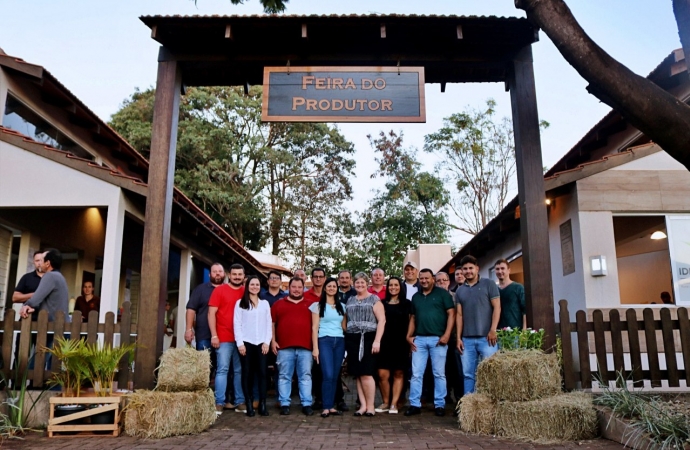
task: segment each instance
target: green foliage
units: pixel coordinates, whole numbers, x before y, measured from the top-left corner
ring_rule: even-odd
[[[534,330],[530,328],[523,329],[517,328],[506,327],[496,331],[498,340],[499,348],[503,350],[525,350],[534,349],[541,350],[542,348],[544,337],[544,329]]]
[[[69,340],[62,338],[55,338],[52,348],[44,347],[40,350],[52,354],[54,358],[58,358],[61,362],[61,370],[54,373],[49,383],[53,385],[58,385],[62,387],[65,392],[72,392],[74,395],[79,396],[83,384],[88,378],[90,373],[88,363],[83,357],[84,349],[86,345],[84,341],[80,339]]]
[[[112,388],[115,376],[120,362],[125,356],[134,354],[135,344],[130,344],[117,347],[113,347],[108,345],[100,346],[97,344],[85,344],[82,348],[82,356],[88,366],[88,378],[93,384],[96,392],[98,396],[105,396],[112,395]]]
[[[416,158],[415,149],[404,149],[403,144],[403,135],[391,131],[387,133],[381,132],[376,140],[369,135],[370,142],[376,153],[377,170],[371,178],[381,177],[386,179],[385,189],[378,191],[366,210],[359,214],[355,236],[351,237],[346,248],[361,249],[359,255],[348,255],[350,269],[369,271],[373,267],[380,267],[388,273],[399,273],[406,251],[424,243],[441,243],[447,241],[449,227],[444,207],[448,204],[448,194],[441,180],[434,175],[420,170],[421,164]]]
[[[616,377],[616,384],[619,388],[612,388],[609,384],[598,379],[602,392],[594,398],[594,403],[611,409],[613,414],[631,420],[631,426],[638,430],[643,434],[647,434],[659,445],[662,450],[669,449],[679,449],[684,448],[685,444],[690,441],[690,418],[683,413],[674,411],[659,397],[646,394],[628,388],[628,381],[620,370]]]
[[[268,244],[272,253],[290,256],[299,262],[307,262],[306,258],[314,248],[318,248],[318,238],[337,230],[339,222],[335,219],[344,212],[342,204],[353,195],[349,180],[356,162],[349,157],[354,153],[354,146],[342,136],[337,128],[326,124],[296,123],[261,123],[261,87],[253,87],[246,96],[241,88],[219,87],[189,88],[180,103],[175,182],[177,186],[237,240],[247,248],[259,250]],[[112,117],[110,124],[142,153],[148,157],[151,135],[151,123],[153,116],[154,89],[135,92]]]
[[[44,390],[36,397],[31,407],[27,409],[25,407],[27,398],[28,374],[28,366],[23,373],[19,373],[19,368],[15,367],[12,378],[7,378],[3,372],[0,372],[0,376],[7,399],[2,404],[6,406],[8,413],[6,414],[0,413],[0,438],[18,438],[26,433],[30,430],[27,426],[27,421],[30,414],[46,391]]]
[[[443,175],[446,182],[453,186],[450,205],[459,222],[456,228],[467,233],[474,235],[487,225],[506,204],[515,173],[515,163],[512,124],[508,117],[498,120],[495,116],[496,101],[489,99],[483,109],[469,108],[464,112],[454,114],[444,119],[444,125],[440,130],[425,137],[425,150],[437,155],[439,161],[436,166],[439,173]],[[542,122],[542,128],[548,127],[548,122]]]

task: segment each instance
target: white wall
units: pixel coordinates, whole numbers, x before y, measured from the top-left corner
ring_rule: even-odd
[[[621,304],[649,304],[653,302],[661,305],[660,293],[664,291],[672,292],[671,269],[668,251],[659,251],[618,258],[617,263],[619,278],[619,284]]]
[[[608,211],[580,211],[579,218],[582,242],[582,255],[580,260],[584,270],[584,282],[586,303],[588,308],[611,308],[620,305],[620,296],[617,265],[612,213]],[[608,268],[608,276],[591,277],[590,256],[601,255],[605,256]]]
[[[584,271],[582,251],[582,232],[578,212],[577,197],[574,188],[572,193],[554,198],[549,208],[549,234],[551,266],[553,286],[554,311],[557,317],[559,313],[558,302],[562,299],[568,300],[568,308],[572,320],[574,320],[576,311],[586,309],[586,303],[584,281]],[[571,220],[573,249],[575,264],[575,272],[565,275],[563,271],[563,261],[561,245],[560,226],[568,220]]]
[[[491,270],[498,259],[507,258],[522,250],[522,244],[519,232],[512,234],[503,242],[492,250],[488,251],[485,255],[478,259],[479,267],[479,273],[481,277],[490,278],[490,268]]]

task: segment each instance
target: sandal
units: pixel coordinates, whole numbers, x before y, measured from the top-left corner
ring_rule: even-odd
[[[330,413],[329,411],[325,411],[321,413],[321,417],[324,418],[325,418],[329,417]]]
[[[329,410],[329,415],[341,416],[343,414],[342,411],[340,411],[336,409],[333,409]]]
[[[375,416],[375,412],[370,412],[368,411],[364,413],[364,416],[369,417],[373,417]]]
[[[375,412],[380,413],[388,412],[390,408],[388,407],[390,406],[384,403],[385,404],[381,404],[379,407],[375,408]]]

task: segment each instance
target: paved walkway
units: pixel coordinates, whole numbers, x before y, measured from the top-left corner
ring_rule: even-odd
[[[500,449],[581,449],[618,450],[626,447],[603,439],[570,443],[558,446],[550,445],[532,445],[481,435],[469,435],[461,432],[449,406],[445,417],[436,417],[430,408],[423,408],[423,414],[409,418],[403,415],[404,407],[398,415],[378,414],[374,417],[353,417],[355,397],[353,378],[347,377],[350,392],[346,392],[346,399],[352,410],[342,416],[320,417],[320,410],[315,410],[315,415],[308,417],[301,414],[299,402],[294,389],[291,416],[280,416],[275,404],[275,396],[270,399],[270,417],[250,417],[231,411],[224,412],[212,427],[201,435],[176,437],[159,440],[142,440],[123,435],[117,438],[58,438],[50,439],[39,433],[33,433],[23,441],[9,440],[1,444],[0,449],[50,449],[79,450],[83,449],[106,450],[126,449],[149,450],[157,449],[194,450],[229,449],[254,450],[274,449],[289,450],[319,450],[360,449],[369,450],[390,448],[402,450],[415,449],[461,449],[465,450]],[[377,405],[381,399],[377,393]]]
[[[322,418],[318,415],[307,417],[301,414],[298,407],[294,407],[291,416],[280,416],[277,409],[271,409],[271,416],[249,418],[244,415],[230,411],[223,414],[210,430],[197,436],[176,437],[160,440],[142,440],[124,436],[116,438],[77,438],[49,439],[36,433],[21,441],[4,441],[2,449],[91,449],[104,450],[127,449],[235,449],[250,450],[255,449],[310,450],[365,449],[369,450],[389,448],[404,450],[409,449],[576,449],[595,449],[606,450],[621,449],[625,447],[606,440],[598,440],[575,442],[559,446],[541,446],[513,442],[488,436],[468,435],[460,431],[454,418],[450,415],[439,418],[428,410],[413,418],[380,414],[372,418],[353,417],[351,413],[338,417]]]

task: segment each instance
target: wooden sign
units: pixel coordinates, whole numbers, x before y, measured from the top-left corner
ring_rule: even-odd
[[[424,67],[264,67],[262,121],[270,122],[426,122],[424,95]]]

